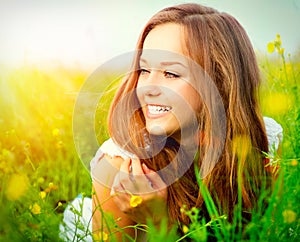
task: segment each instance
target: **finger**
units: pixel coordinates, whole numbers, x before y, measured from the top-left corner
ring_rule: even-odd
[[[131,160],[131,168],[133,176],[143,175],[144,174],[141,164],[140,160],[137,158],[135,158]]]
[[[113,200],[116,205],[120,210],[120,211],[124,212],[128,210],[129,209],[130,199],[130,195],[125,193],[117,193],[114,197],[113,195]]]
[[[140,190],[142,189],[145,192],[149,191],[149,187],[150,189],[151,187],[150,192],[152,189],[152,184],[150,180],[147,177],[139,159],[137,158],[133,159],[132,160],[132,173],[139,186]],[[150,187],[149,186],[150,184]]]
[[[110,195],[113,196],[116,192],[113,186],[111,189]]]
[[[154,170],[149,169],[147,165],[144,163],[143,162],[142,167],[144,174],[149,174],[155,171],[152,171]]]
[[[142,166],[144,173],[147,178],[150,182],[153,188],[158,190],[166,188],[166,185],[162,179],[158,174],[158,173],[153,170],[149,169],[147,165],[144,163],[143,162]]]
[[[116,192],[116,187],[118,186],[119,182],[119,175],[117,174],[114,179],[111,189],[110,195],[114,195]]]
[[[142,167],[143,171],[146,177],[147,177],[148,183],[151,187],[152,188],[153,188],[153,184],[152,184],[151,180],[148,179],[147,174],[151,174],[153,171],[154,173],[154,171],[148,168],[144,162],[142,165]]]
[[[131,159],[130,158],[126,158],[122,163],[120,167],[120,172],[123,173],[128,174],[129,172],[130,167],[129,169],[131,163]]]
[[[122,163],[120,167],[119,177],[120,181],[123,185],[124,187],[124,183],[128,183],[129,177],[129,173],[131,161],[130,158],[126,158],[128,159],[125,159]]]

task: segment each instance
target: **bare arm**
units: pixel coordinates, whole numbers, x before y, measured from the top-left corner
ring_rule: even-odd
[[[112,158],[106,155],[98,162],[95,172],[94,170],[93,189],[94,192],[93,197],[93,233],[99,234],[99,232],[103,231],[108,234],[114,233],[118,240],[118,241],[122,241],[122,236],[125,232],[128,236],[134,237],[135,233],[134,229],[126,229],[122,232],[115,232],[119,230],[119,229],[113,227],[113,221],[111,221],[111,217],[106,215],[108,213],[112,214],[113,220],[115,221],[119,228],[123,228],[135,224],[127,215],[123,213],[115,203],[112,198],[111,192],[111,188],[114,178],[118,172],[122,163],[124,160],[120,157]]]
[[[97,234],[102,231],[108,234],[116,234],[118,241],[124,241],[124,235],[130,236],[135,239],[139,238],[141,234],[136,234],[134,228],[129,228],[125,229],[121,232],[115,232],[119,229],[140,223],[145,224],[147,218],[151,218],[154,224],[158,225],[163,217],[167,217],[167,209],[166,204],[167,190],[164,183],[158,174],[148,168],[137,159],[124,159],[117,157],[112,158],[106,155],[97,165],[93,172],[94,176],[93,186],[94,190],[93,201],[93,211],[95,211],[93,218],[93,232]],[[117,224],[119,228],[115,228],[107,217],[103,212],[110,212],[114,220]],[[140,198],[142,202],[135,204],[130,203],[133,195]]]

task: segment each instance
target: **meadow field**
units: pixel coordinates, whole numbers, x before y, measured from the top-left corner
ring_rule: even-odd
[[[60,241],[59,226],[62,222],[63,212],[70,201],[80,194],[84,197],[91,197],[91,181],[90,174],[80,160],[76,151],[73,139],[72,124],[72,117],[76,98],[81,86],[91,73],[77,68],[67,68],[63,66],[52,68],[41,68],[28,64],[18,68],[0,66],[0,152],[0,241]],[[198,241],[206,241],[209,231],[214,230],[219,241],[300,241],[300,202],[300,185],[299,181],[300,151],[300,52],[290,55],[284,52],[279,35],[275,40],[268,44],[267,52],[258,54],[258,58],[263,80],[260,93],[263,114],[276,120],[283,128],[283,139],[279,153],[272,158],[276,167],[273,172],[277,179],[274,185],[274,191],[267,198],[269,204],[266,210],[258,210],[254,212],[251,222],[245,226],[243,230],[238,228],[241,218],[237,208],[236,217],[233,224],[227,223],[225,214],[208,221],[202,221],[197,216],[199,210],[186,211],[190,216],[192,222],[190,226],[185,228],[185,235],[177,235],[174,230],[168,231],[164,229],[157,231],[150,223],[146,228],[151,235],[149,241],[182,241],[188,238]],[[102,127],[97,135],[103,140],[107,138],[107,133],[105,129],[105,118],[100,118]],[[101,234],[94,239],[100,241],[108,240],[110,234]],[[84,241],[85,237],[75,235],[73,241]],[[82,229],[79,223],[78,230]]]

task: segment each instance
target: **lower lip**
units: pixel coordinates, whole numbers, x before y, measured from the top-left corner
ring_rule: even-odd
[[[146,106],[146,114],[147,118],[151,119],[155,119],[163,117],[167,115],[167,113],[168,115],[170,111],[165,112],[157,114],[154,114],[150,113],[148,108]]]

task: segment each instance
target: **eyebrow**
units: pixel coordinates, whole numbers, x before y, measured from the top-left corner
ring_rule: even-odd
[[[164,62],[160,62],[160,65],[164,66],[179,65],[184,66],[182,67],[187,68],[187,66],[180,62],[176,61],[162,61]],[[140,62],[145,62],[143,63],[148,64],[147,60],[142,58],[140,58]]]

